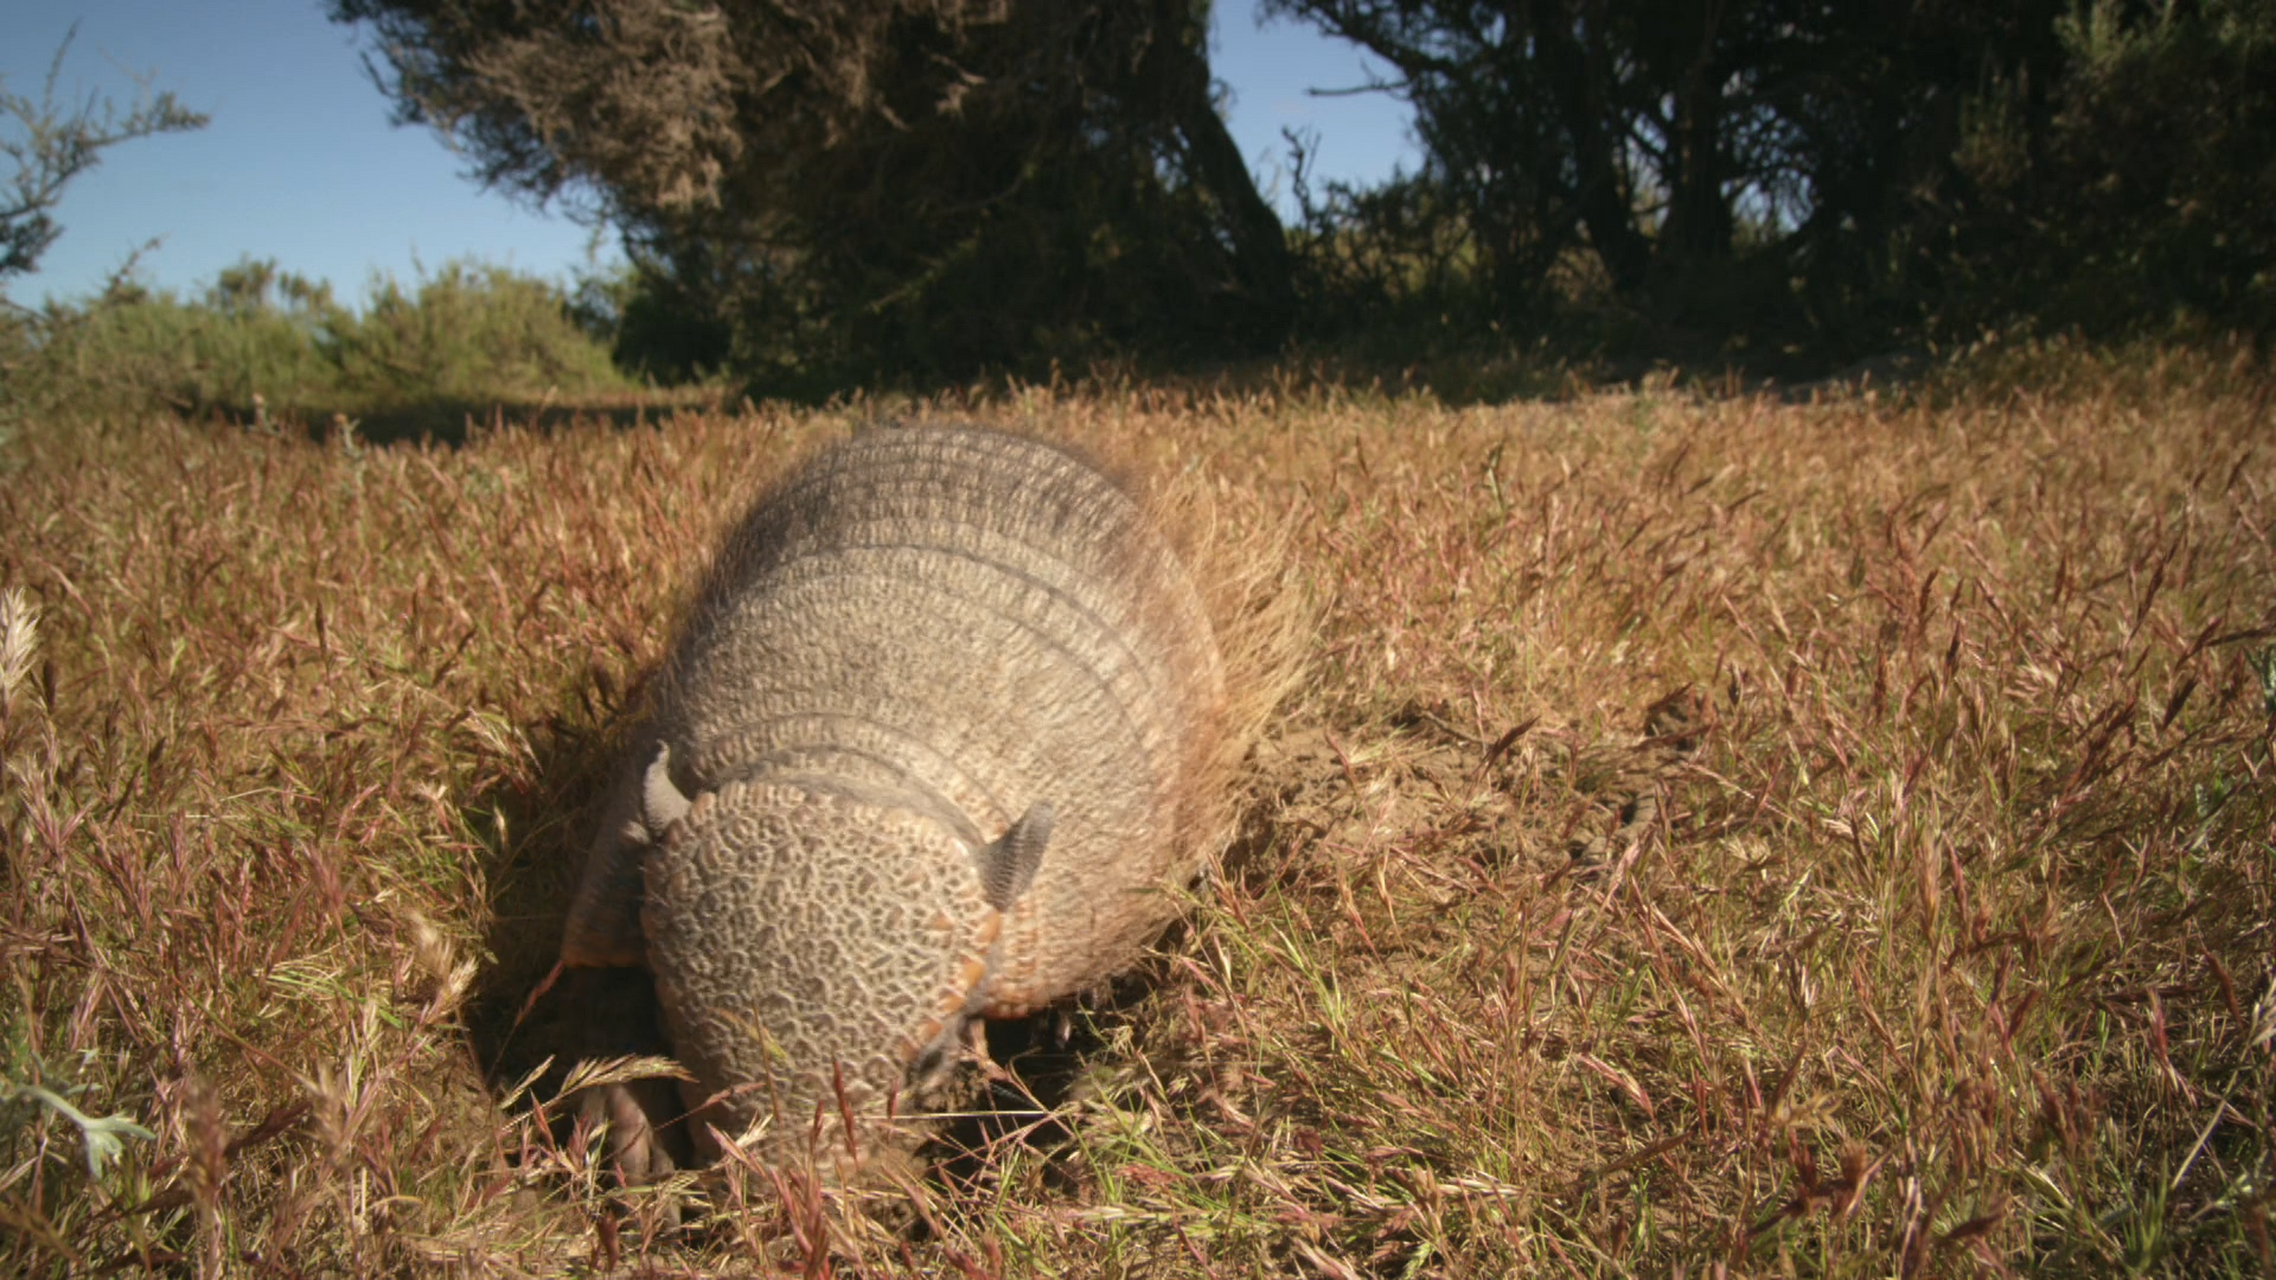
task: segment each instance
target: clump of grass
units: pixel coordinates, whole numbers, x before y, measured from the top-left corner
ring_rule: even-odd
[[[18,587],[0,588],[0,712],[11,710],[32,669],[32,662],[37,653],[38,608],[28,594]]]
[[[600,759],[717,531],[790,454],[870,410],[681,415],[654,427],[482,431],[464,447],[347,448],[169,422],[138,433],[26,433],[0,505],[0,582],[40,614],[1,708],[0,1075],[148,1130],[91,1170],[72,1120],[36,1106],[0,1123],[0,1258],[27,1275],[126,1270],[544,1273],[622,1263],[767,1274],[1661,1275],[2252,1274],[2266,1272],[2276,1018],[2276,809],[2266,780],[2276,704],[2276,497],[2265,478],[2271,370],[2245,355],[2160,355],[2153,397],[2134,363],[2082,359],[2032,386],[1795,405],[1644,390],[1490,409],[1312,390],[1290,380],[1234,394],[1158,387],[1016,395],[959,411],[1217,475],[1219,517],[1251,529],[1290,521],[1289,567],[1318,607],[1306,681],[1260,751],[1225,880],[1099,1032],[1054,1144],[1005,1141],[901,1210],[919,1229],[864,1227],[825,1195],[740,1163],[713,1174],[690,1231],[666,1237],[657,1196],[608,1210],[589,1152],[546,1131],[540,1027],[516,1019],[549,964]]]

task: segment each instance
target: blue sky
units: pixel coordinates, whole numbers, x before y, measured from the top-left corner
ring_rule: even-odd
[[[0,73],[11,92],[36,98],[54,52],[75,21],[80,25],[57,87],[66,102],[104,94],[125,106],[141,73],[213,119],[205,130],[122,144],[69,188],[57,216],[65,230],[35,275],[14,282],[8,293],[20,303],[84,296],[148,240],[162,241],[137,264],[141,279],[186,293],[245,256],[275,258],[284,269],[333,282],[344,300],[360,301],[375,271],[410,280],[417,268],[468,255],[553,277],[614,255],[611,239],[483,189],[461,176],[464,165],[427,129],[391,127],[387,104],[361,69],[357,32],[326,21],[320,0],[244,0],[224,6],[171,0],[12,0],[0,6]],[[1230,126],[1268,193],[1285,198],[1283,126],[1318,131],[1318,179],[1374,180],[1415,161],[1406,107],[1381,95],[1313,97],[1307,89],[1349,87],[1366,81],[1363,54],[1285,19],[1259,28],[1253,0],[1219,0],[1213,67],[1233,91]]]

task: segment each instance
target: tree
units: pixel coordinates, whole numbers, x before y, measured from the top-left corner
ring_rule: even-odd
[[[1185,0],[731,0],[699,5],[651,0],[332,0],[335,20],[367,24],[378,39],[375,75],[405,121],[431,124],[466,151],[480,180],[532,199],[555,200],[621,229],[634,264],[707,318],[690,333],[731,333],[729,363],[779,375],[862,366],[954,372],[1025,357],[1189,342],[1256,347],[1277,342],[1294,309],[1284,234],[1217,113],[1206,55],[1207,4]]]
[[[10,92],[0,82],[0,120],[6,123],[0,146],[14,170],[0,193],[0,280],[34,271],[41,256],[62,233],[52,214],[70,181],[98,164],[103,151],[124,141],[164,133],[203,128],[209,117],[182,107],[170,92],[150,93],[146,82],[139,83],[136,101],[122,113],[109,101],[91,97],[68,114],[58,102],[57,86],[64,59],[77,30],[75,26],[57,49],[38,101]]]
[[[2039,84],[2041,97],[2061,59],[2052,28],[2065,0],[1982,7],[1935,2],[1832,4],[1809,0],[1267,0],[1267,10],[1300,16],[1381,56],[1398,74],[1382,88],[1413,101],[1430,180],[1466,215],[1481,260],[1508,312],[1539,307],[1553,264],[1578,251],[1594,255],[1617,295],[1686,322],[1725,323],[1769,303],[1791,305],[1791,280],[1804,280],[1802,302],[1885,275],[1888,255],[1918,203],[1952,198],[1964,103],[1983,82]]]
[[[1396,74],[1379,88],[1412,101],[1427,163],[1405,199],[1375,209],[1452,211],[1502,317],[1537,315],[1553,303],[1557,268],[1593,258],[1613,294],[1638,312],[1715,337],[1754,333],[1834,347],[1884,343],[1897,331],[1940,325],[1959,332],[2024,314],[2103,331],[2190,315],[2266,329],[2276,317],[2276,0],[2024,0],[1999,6],[1931,0],[1266,0],[1269,11],[1301,17],[1382,57]]]

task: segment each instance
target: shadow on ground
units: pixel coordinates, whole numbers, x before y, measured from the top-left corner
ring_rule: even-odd
[[[541,431],[574,423],[602,423],[619,429],[655,423],[681,411],[717,406],[695,401],[569,403],[556,401],[490,402],[439,401],[373,412],[353,421],[356,436],[375,445],[427,440],[455,447],[463,444],[476,431],[500,429],[509,424]],[[341,431],[343,421],[337,416],[311,425],[310,437],[322,441]]]
[[[182,410],[186,414],[209,414],[237,424],[249,431],[302,436],[318,444],[349,439],[368,445],[429,442],[456,448],[481,431],[514,427],[544,431],[575,424],[604,424],[619,429],[659,423],[681,412],[717,412],[723,407],[720,393],[704,390],[643,393],[584,400],[543,399],[514,401],[442,399],[348,413],[299,408],[270,410],[248,406],[210,406],[202,411]]]
[[[627,706],[637,705],[638,689],[620,691],[597,664],[583,677],[582,695],[544,720],[520,726],[533,754],[528,774],[505,778],[469,799],[466,810],[472,830],[504,829],[507,838],[490,846],[482,880],[491,891],[483,940],[485,961],[470,993],[466,1016],[471,1046],[494,1096],[500,1097],[543,1067],[531,1094],[540,1100],[552,1097],[565,1075],[579,1025],[564,983],[544,989],[559,953],[563,923],[578,880],[608,774],[620,748],[616,736]]]

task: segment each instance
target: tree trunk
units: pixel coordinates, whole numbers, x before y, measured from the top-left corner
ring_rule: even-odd
[[[1637,228],[1618,175],[1613,139],[1604,126],[1606,112],[1599,80],[1599,59],[1576,38],[1574,17],[1561,2],[1527,6],[1540,55],[1537,62],[1547,74],[1561,124],[1571,141],[1579,183],[1572,194],[1581,219],[1619,294],[1633,295],[1643,289],[1651,263],[1651,245]],[[1601,40],[1601,32],[1592,31],[1593,40]]]
[[[1233,248],[1236,276],[1255,313],[1255,333],[1262,345],[1276,345],[1286,337],[1296,316],[1292,258],[1280,218],[1259,193],[1249,167],[1211,100],[1211,71],[1204,55],[1181,39],[1158,43],[1153,55],[1169,60],[1162,82],[1173,97],[1174,117],[1192,165],[1190,177],[1206,191],[1222,213]]]
[[[1662,249],[1674,264],[1692,264],[1722,259],[1730,254],[1734,219],[1722,188],[1725,172],[1721,135],[1723,121],[1720,62],[1716,55],[1722,5],[1702,5],[1695,55],[1674,85],[1675,113],[1669,140],[1669,207]]]

